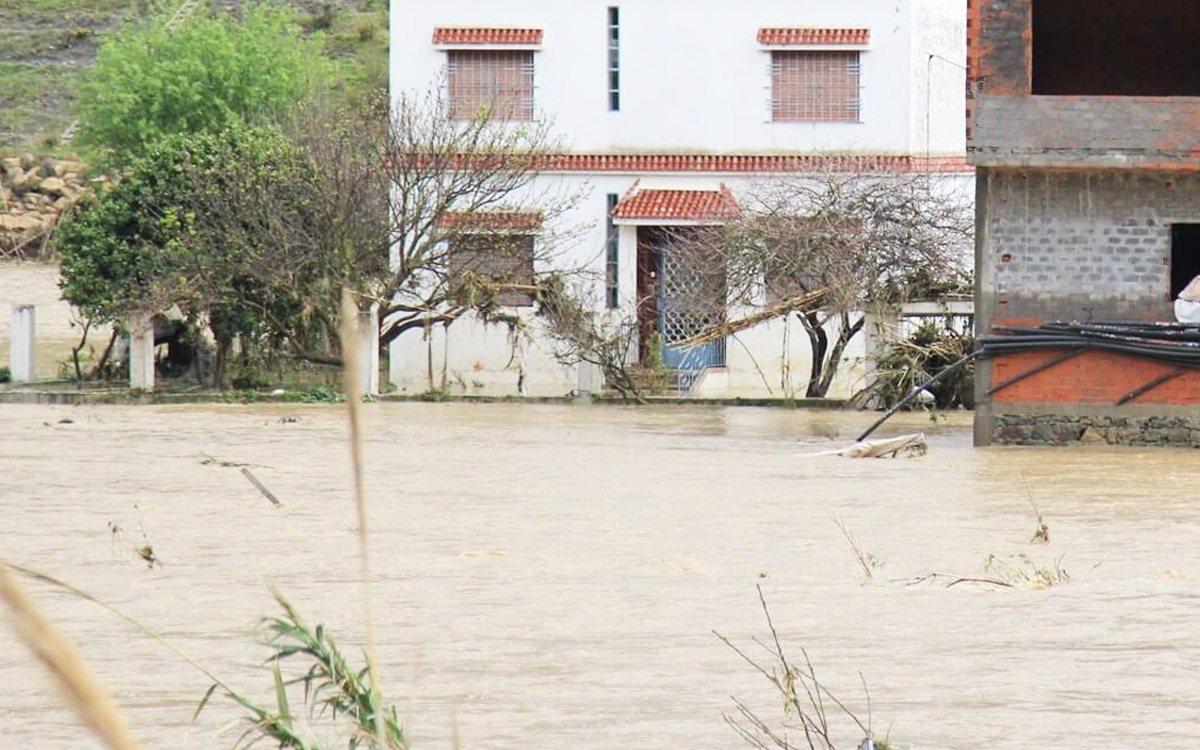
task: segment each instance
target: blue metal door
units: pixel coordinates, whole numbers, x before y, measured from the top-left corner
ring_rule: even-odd
[[[725,365],[725,340],[694,346],[680,346],[678,343],[720,324],[724,318],[724,281],[687,262],[687,255],[672,252],[669,242],[664,242],[657,250],[657,272],[656,305],[658,316],[658,329],[663,341],[663,362],[665,367],[679,372],[679,388],[688,391],[706,368]]]

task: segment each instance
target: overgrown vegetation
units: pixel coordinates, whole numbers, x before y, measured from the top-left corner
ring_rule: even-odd
[[[62,133],[75,118],[74,106],[79,85],[91,66],[100,47],[125,30],[143,27],[156,17],[171,15],[181,0],[0,0],[0,154],[7,152],[79,156],[79,143],[62,144]],[[387,86],[387,0],[279,0],[271,3],[285,20],[292,20],[302,33],[333,66],[334,85],[351,99]],[[245,4],[237,0],[202,0],[197,15],[202,17]]]
[[[89,323],[107,322],[122,325],[130,316],[178,309],[191,327],[208,327],[216,347],[211,385],[223,384],[226,360],[236,337],[256,342],[265,354],[282,335],[271,323],[297,307],[296,292],[305,287],[267,281],[281,279],[260,274],[263,263],[261,244],[253,234],[216,234],[205,228],[197,204],[205,190],[220,191],[222,178],[244,169],[280,176],[293,175],[291,181],[312,179],[311,165],[276,131],[236,127],[219,133],[169,137],[151,147],[110,190],[85,202],[59,226],[55,241],[61,265],[63,297],[82,312]],[[291,336],[308,335],[302,321],[292,321]],[[280,209],[293,212],[302,207],[281,198]],[[333,336],[326,328],[312,335]]]
[[[200,713],[215,692],[219,691],[246,710],[245,722],[249,725],[234,747],[247,747],[265,739],[278,747],[299,750],[323,750],[337,746],[375,750],[405,750],[409,747],[394,707],[379,705],[377,692],[372,690],[366,669],[352,666],[337,645],[331,633],[321,624],[310,626],[287,599],[276,590],[275,597],[284,614],[265,620],[266,644],[273,650],[269,659],[274,683],[275,706],[266,707],[222,683],[214,684],[202,700],[196,714]],[[303,687],[303,712],[294,711],[288,687],[298,685]],[[285,679],[281,668],[292,661],[305,661],[300,676]],[[342,738],[337,743],[326,740],[330,724]],[[377,739],[383,734],[383,745]]]
[[[950,321],[925,320],[907,339],[885,345],[883,350],[875,354],[876,370],[872,373],[869,385],[852,398],[852,404],[889,409],[898,403],[914,389],[927,382],[941,371],[972,353],[975,348],[975,337],[970,331],[960,332],[950,325]],[[936,409],[973,408],[974,402],[975,365],[973,361],[927,388],[931,399],[912,402],[909,408],[918,408],[932,404]]]
[[[165,137],[218,132],[234,126],[277,123],[292,108],[332,78],[318,41],[303,37],[291,14],[270,6],[250,4],[238,13],[198,14],[172,27],[169,14],[162,14],[131,25],[105,41],[79,88],[77,110],[79,120],[78,147],[101,167],[121,167],[136,160]]]

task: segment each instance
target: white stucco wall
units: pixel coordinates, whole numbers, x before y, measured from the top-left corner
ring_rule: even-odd
[[[966,100],[966,2],[951,0],[911,0],[913,17],[911,50],[910,127],[910,152],[917,155],[943,156],[948,155],[959,156],[965,154],[966,142],[965,118]]]
[[[543,45],[535,55],[536,106],[577,151],[816,152],[887,154],[924,153],[926,142],[913,123],[925,121],[925,96],[913,87],[925,78],[929,52],[964,61],[965,41],[965,11],[960,0],[739,0],[472,0],[392,0],[391,71],[393,91],[427,90],[439,82],[447,56],[431,42],[435,26],[537,27],[545,32]],[[870,27],[870,47],[862,53],[862,114],[860,123],[770,123],[770,53],[756,41],[759,27]],[[607,109],[607,6],[620,7],[621,112]],[[960,124],[937,129],[932,147],[934,154],[962,154]],[[962,96],[963,85],[956,85],[954,95],[936,98],[937,119],[961,123],[964,106],[950,99]]]

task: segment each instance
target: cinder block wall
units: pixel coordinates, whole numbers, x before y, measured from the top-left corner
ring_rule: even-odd
[[[977,305],[985,324],[1027,324],[1059,319],[1140,320],[1171,320],[1172,314],[1170,291],[1171,224],[1179,222],[1200,222],[1200,176],[1124,171],[1076,172],[1000,169],[985,169],[978,172],[978,196],[982,241],[978,269],[983,287]]]
[[[994,325],[1031,325],[1058,320],[1173,320],[1170,290],[1171,224],[1200,222],[1200,176],[1138,171],[1056,171],[982,168],[978,173],[977,308],[979,330],[988,332]],[[1174,369],[1171,365],[1122,355],[1089,352],[988,396],[985,390],[1053,358],[1059,352],[1030,352],[981,363],[978,375],[976,442],[1063,443],[1085,437],[1114,443],[1200,445],[1200,371],[1183,373],[1122,407],[1116,404],[1127,394]]]

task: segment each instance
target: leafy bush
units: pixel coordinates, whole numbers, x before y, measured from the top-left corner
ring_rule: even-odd
[[[221,191],[221,179],[232,170],[247,170],[273,180],[282,175],[311,177],[311,167],[284,137],[270,129],[235,127],[220,133],[169,137],[150,147],[145,156],[134,162],[123,179],[108,190],[83,202],[61,222],[54,237],[61,264],[63,297],[92,321],[122,324],[133,313],[165,310],[177,305],[187,319],[204,321],[218,345],[214,384],[222,382],[225,352],[238,334],[252,341],[266,329],[268,319],[289,319],[295,288],[267,285],[255,271],[268,264],[260,258],[259,237],[251,232],[214,234],[207,230],[208,193]],[[278,210],[302,216],[295,206],[281,202]]]
[[[0,383],[6,383],[11,382],[11,371],[9,367],[0,367]]]
[[[172,31],[166,28],[165,17],[125,30],[106,41],[80,87],[77,111],[80,123],[77,143],[101,165],[123,166],[145,154],[154,143],[169,135],[220,131],[232,125],[272,123],[314,91],[331,71],[317,40],[304,39],[291,14],[258,4],[237,15],[194,16]]]

